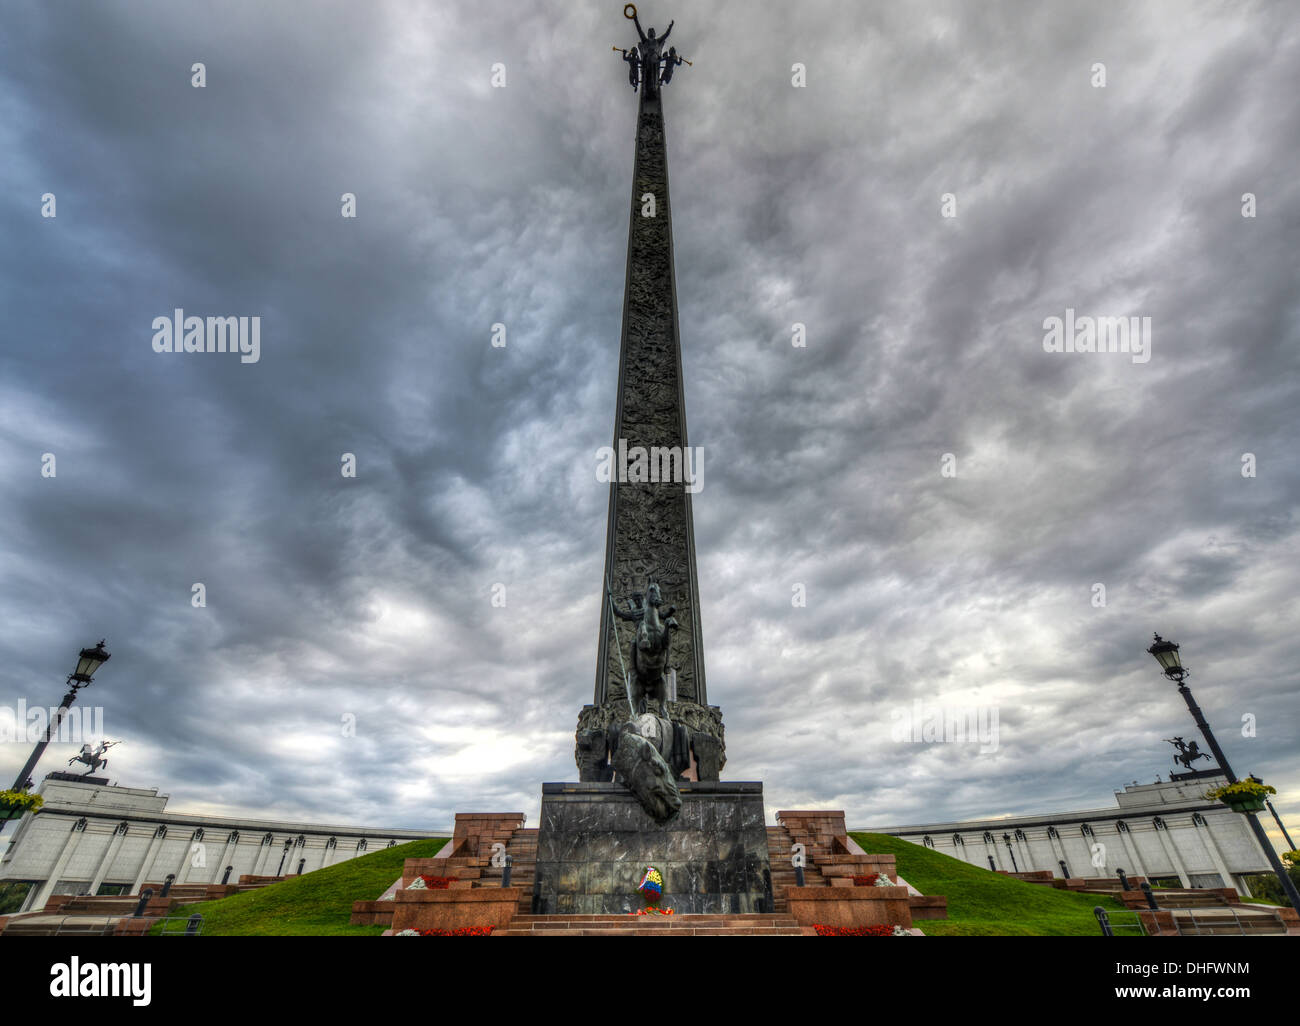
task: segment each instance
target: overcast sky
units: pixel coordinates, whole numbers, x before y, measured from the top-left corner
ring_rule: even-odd
[[[729,779],[764,781],[768,808],[842,807],[855,827],[1111,806],[1112,790],[1170,772],[1173,735],[1196,736],[1183,702],[1144,650],[1155,630],[1181,643],[1193,688],[1239,773],[1265,777],[1300,830],[1298,575],[1300,467],[1300,181],[1300,26],[1289,3],[651,2],[640,11],[691,59],[665,91],[687,415],[706,473],[694,505],[709,700],[725,713]],[[613,425],[636,99],[612,46],[636,39],[617,2],[306,3],[5,0],[0,50],[0,705],[56,704],[79,648],[105,636],[112,658],[78,704],[103,706],[112,780],[163,790],[176,810],[444,830],[456,811],[524,811],[535,826],[542,781],[576,779],[572,732],[594,681],[608,491],[594,470]],[[185,313],[261,317],[260,358],[154,352],[152,321]],[[1044,320],[1076,315],[1151,318],[1151,356],[1045,352]],[[998,747],[894,740],[914,704],[997,713]],[[0,744],[5,786],[31,746]],[[52,745],[40,773],[61,769],[78,745]]]

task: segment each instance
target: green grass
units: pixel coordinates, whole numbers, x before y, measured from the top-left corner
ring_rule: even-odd
[[[385,849],[253,891],[210,902],[182,906],[171,915],[187,917],[198,911],[204,916],[202,936],[312,935],[319,936],[379,936],[386,927],[379,925],[362,926],[349,924],[353,901],[376,899],[401,875],[404,859],[433,857],[447,842],[446,837],[410,842]],[[181,924],[173,922],[169,927],[174,928]],[[158,934],[161,924],[152,931]]]
[[[948,920],[918,920],[916,924],[928,936],[1101,936],[1100,928],[1092,909],[1098,905],[1112,913],[1112,922],[1118,925],[1135,921],[1133,914],[1112,898],[1090,894],[1075,894],[1038,884],[1031,884],[986,870],[892,836],[873,833],[852,833],[852,837],[869,853],[894,854],[898,872],[905,880],[925,895],[945,895],[948,900]],[[1131,931],[1119,931],[1118,937]]]

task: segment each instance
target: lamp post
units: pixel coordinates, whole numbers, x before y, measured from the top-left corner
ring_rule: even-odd
[[[1289,850],[1296,850],[1296,846],[1271,801],[1265,798],[1265,805],[1275,820],[1288,846]]]
[[[1154,636],[1154,642],[1147,650],[1159,663],[1166,678],[1176,683],[1179,691],[1217,762],[1230,784],[1239,782],[1185,681],[1190,671],[1181,664],[1178,644],[1164,640],[1157,632]],[[1259,844],[1266,856],[1293,908],[1300,911],[1300,895],[1293,880],[1282,865],[1262,826],[1253,812],[1243,812]]]
[[[31,774],[44,751],[57,732],[58,728],[80,689],[89,685],[100,666],[110,658],[110,654],[104,648],[105,640],[101,639],[94,649],[81,649],[76,669],[67,678],[68,691],[62,699],[59,707],[42,740],[38,742],[27,762],[20,772],[13,786],[14,791],[26,791],[31,785]]]

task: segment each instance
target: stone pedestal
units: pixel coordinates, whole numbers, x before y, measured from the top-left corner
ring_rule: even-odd
[[[803,926],[822,925],[842,927],[858,927],[876,925],[898,925],[911,929],[912,919],[907,888],[902,886],[830,886],[826,887],[785,887],[785,894],[790,914]]]
[[[508,924],[515,913],[522,893],[521,887],[499,888],[420,890],[401,889],[395,893],[392,923],[393,933],[406,929],[424,930],[429,929],[453,930],[475,927],[502,927]]]
[[[532,908],[535,914],[627,914],[644,906],[636,887],[647,864],[656,866],[664,876],[664,905],[679,914],[759,913],[772,911],[772,893],[761,782],[678,782],[683,806],[675,820],[658,825],[621,783],[544,783]]]

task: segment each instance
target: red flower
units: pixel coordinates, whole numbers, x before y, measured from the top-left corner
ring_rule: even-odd
[[[420,931],[420,936],[487,936],[491,934],[494,928],[490,926],[482,926],[480,927],[467,927],[448,930],[442,929],[429,929]]]
[[[428,889],[449,889],[449,885],[457,878],[423,875],[419,878],[422,879]]]
[[[892,936],[895,928],[891,925],[885,924],[857,927],[843,927],[820,924],[814,924],[814,928],[819,936]]]

